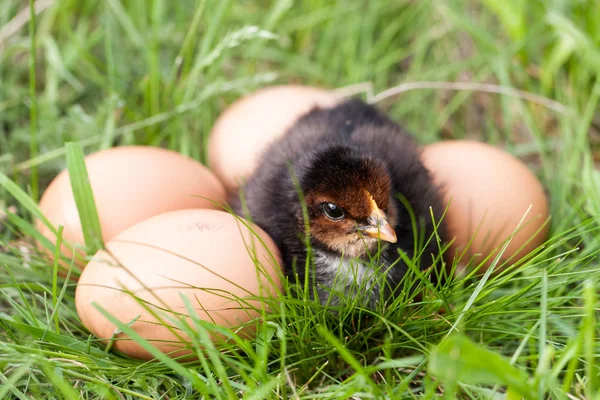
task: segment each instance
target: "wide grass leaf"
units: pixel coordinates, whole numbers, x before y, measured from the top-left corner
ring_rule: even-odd
[[[87,254],[93,254],[104,247],[100,223],[95,202],[86,167],[82,148],[79,144],[73,143],[67,143],[66,147],[67,167],[74,197],[81,223],[86,247]]]
[[[501,385],[507,386],[510,392],[517,393],[527,399],[532,399],[536,397],[536,392],[529,382],[528,375],[520,369],[512,365],[509,360],[494,352],[479,346],[462,334],[455,334],[450,336],[432,351],[427,372],[443,382],[453,384],[457,383]]]

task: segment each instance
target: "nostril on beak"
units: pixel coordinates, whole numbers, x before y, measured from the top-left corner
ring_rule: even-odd
[[[392,227],[386,219],[382,218],[369,218],[368,221],[369,225],[364,229],[364,233],[371,237],[376,238],[393,243],[396,243],[397,239],[396,233]]]
[[[384,218],[373,217],[369,217],[367,220],[368,224],[374,227],[380,227],[384,226],[388,224],[388,221]]]

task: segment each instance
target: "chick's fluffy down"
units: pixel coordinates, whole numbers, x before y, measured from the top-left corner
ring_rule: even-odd
[[[303,283],[307,256],[302,197],[307,208],[310,231],[310,244],[313,256],[309,273],[310,283],[317,285],[320,301],[324,303],[328,301],[332,289],[345,295],[357,296],[357,287],[362,286],[366,294],[366,303],[372,305],[383,298],[395,295],[401,288],[400,282],[407,271],[407,265],[398,257],[401,250],[410,258],[414,256],[415,238],[423,237],[425,242],[435,233],[429,209],[438,220],[444,212],[440,193],[420,159],[420,150],[412,136],[373,107],[359,100],[353,99],[327,109],[314,109],[299,119],[285,135],[266,150],[256,171],[241,188],[239,195],[232,199],[234,211],[243,216],[248,216],[266,231],[275,241],[281,251],[286,274],[292,277],[297,274]],[[397,236],[397,243],[391,243],[363,238],[350,226],[362,223],[366,212],[372,207],[365,192],[375,199],[378,206],[384,210]],[[346,204],[346,217],[340,221],[332,221],[323,216],[321,205],[324,198]],[[422,252],[420,263],[421,269],[430,266],[439,246],[431,239]],[[437,234],[444,239],[445,231],[443,225],[437,228]],[[418,232],[414,234],[412,218],[416,218]],[[373,250],[382,249],[375,263]]]

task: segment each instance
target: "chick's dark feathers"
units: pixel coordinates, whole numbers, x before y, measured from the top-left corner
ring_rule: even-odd
[[[344,291],[347,285],[335,283],[336,269],[348,269],[349,261],[330,244],[336,239],[326,236],[328,222],[319,222],[319,208],[308,208],[311,230],[310,244],[315,254],[314,262],[307,264],[304,218],[298,188],[305,196],[323,198],[334,197],[347,206],[359,222],[364,218],[361,207],[368,203],[357,198],[361,187],[381,207],[390,214],[397,237],[397,243],[386,243],[379,259],[385,264],[393,267],[386,269],[387,293],[392,294],[408,268],[399,258],[399,249],[412,258],[415,246],[411,211],[417,219],[419,234],[427,239],[434,233],[429,208],[439,218],[443,210],[438,190],[420,159],[419,149],[413,138],[398,125],[364,102],[354,99],[342,103],[331,109],[314,109],[296,122],[281,139],[272,144],[262,155],[261,164],[243,187],[240,193],[253,221],[263,228],[274,240],[281,251],[285,270],[289,276],[295,271],[303,279],[306,265],[312,265],[311,283]],[[363,262],[353,274],[357,280],[371,280],[373,275],[369,263]],[[423,251],[422,267],[429,266],[438,247],[433,239]],[[234,211],[244,216],[241,200],[237,198],[233,202]],[[370,285],[370,296],[379,295],[379,285]],[[411,208],[410,212],[398,197],[403,197]],[[318,228],[322,230],[324,240],[317,236]],[[321,301],[326,297],[323,290],[319,288]],[[445,232],[441,228],[438,233],[442,238]],[[338,261],[340,268],[334,267]]]

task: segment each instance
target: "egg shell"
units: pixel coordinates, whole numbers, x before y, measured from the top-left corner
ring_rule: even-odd
[[[295,123],[298,118],[317,106],[322,107],[330,107],[338,103],[338,97],[332,92],[320,88],[298,85],[283,85],[265,88],[238,100],[228,107],[218,118],[210,134],[208,150],[209,160],[209,166],[221,180],[229,192],[235,192],[242,180],[250,176],[256,169],[261,155],[268,145],[280,137]]]
[[[206,167],[197,161],[173,151],[157,147],[141,146],[121,146],[91,154],[84,158],[97,209],[104,242],[108,241],[128,227],[153,216],[174,210],[196,208],[219,208],[212,202],[224,203],[226,198],[225,189],[216,176]],[[41,211],[54,227],[64,226],[63,239],[82,249],[84,248],[84,238],[77,208],[70,184],[69,172],[65,169],[53,180],[44,193],[40,202]],[[37,226],[40,232],[52,242],[56,242],[56,235],[39,220]],[[64,246],[62,254],[73,255]],[[77,264],[81,267],[83,260]]]
[[[178,331],[175,324],[168,318],[178,318],[173,312],[184,314],[189,325],[194,326],[182,297],[187,297],[198,318],[229,328],[235,328],[260,315],[261,299],[278,296],[281,290],[280,256],[272,239],[260,228],[223,211],[209,210],[179,210],[153,217],[129,228],[107,243],[106,247],[111,256],[105,251],[98,252],[82,273],[76,289],[76,307],[83,324],[100,339],[106,340],[112,336],[116,327],[91,304],[95,302],[124,324],[141,316],[131,327],[161,351],[173,357],[187,355],[191,352],[186,344],[188,337],[183,331]],[[117,337],[114,349],[135,358],[152,359],[152,355],[121,332]],[[182,336],[181,340],[129,294],[133,294]],[[250,324],[240,333],[249,336],[253,334],[254,325]],[[245,303],[236,300],[234,296],[250,299]],[[260,264],[257,269],[254,259]],[[248,224],[252,231],[243,224]]]
[[[471,259],[471,267],[475,267],[491,254],[490,259],[482,265],[481,273],[486,270],[506,242],[518,227],[522,219],[521,227],[513,237],[501,257],[501,261],[510,260],[511,264],[522,258],[544,242],[547,238],[549,225],[547,221],[549,210],[547,198],[542,184],[523,162],[503,150],[481,142],[466,140],[440,142],[424,147],[422,157],[425,164],[433,175],[436,182],[442,185],[445,205],[450,204],[445,217],[450,237],[456,240],[446,254],[450,263],[453,258],[459,259],[459,273]]]

